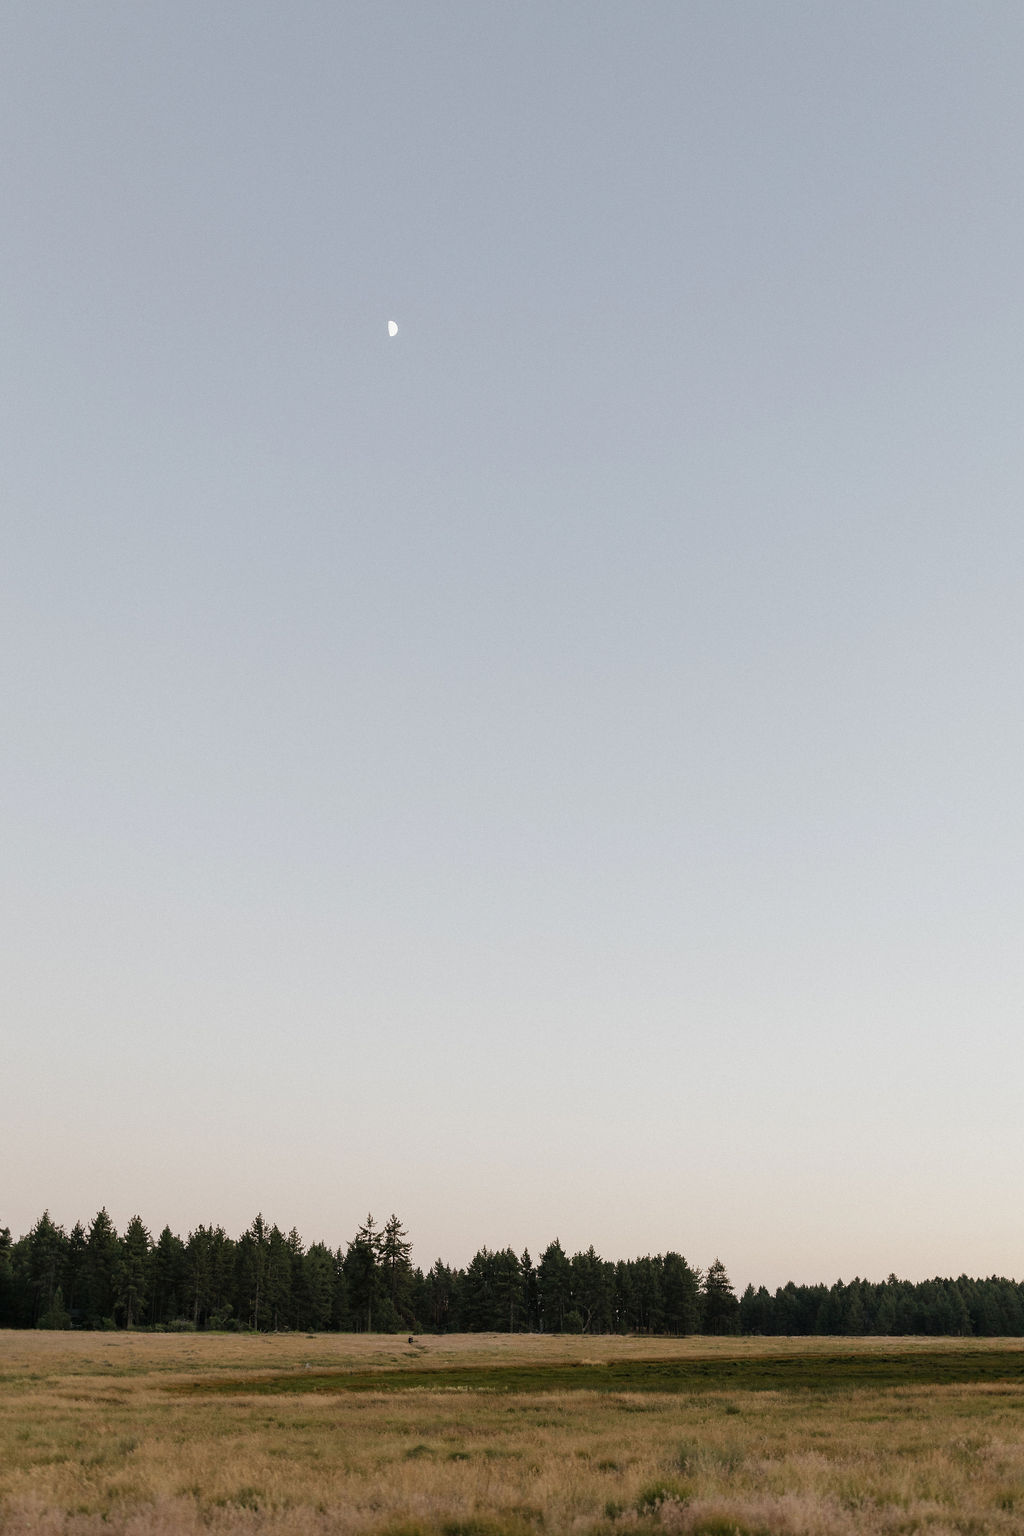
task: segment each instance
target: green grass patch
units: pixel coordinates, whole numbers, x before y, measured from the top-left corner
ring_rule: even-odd
[[[699,1519],[690,1528],[691,1536],[771,1536],[771,1532],[764,1526],[752,1527],[725,1516],[713,1515]]]
[[[466,1518],[444,1520],[439,1524],[432,1522],[427,1523],[416,1519],[389,1524],[383,1530],[380,1536],[531,1536],[535,1526],[530,1519],[522,1519],[513,1514],[507,1517],[470,1516]]]
[[[712,1391],[846,1391],[857,1389],[996,1383],[1024,1384],[1024,1352],[1021,1348],[975,1350],[847,1353],[638,1360],[612,1360],[605,1364],[541,1363],[329,1370],[236,1375],[164,1384],[163,1390],[185,1396],[277,1395],[295,1393],[372,1393],[402,1391],[518,1393],[593,1391],[603,1393],[694,1393]]]

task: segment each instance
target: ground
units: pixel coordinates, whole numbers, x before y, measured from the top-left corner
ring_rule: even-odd
[[[0,1332],[0,1527],[6,1536],[220,1536],[379,1536],[525,1536],[539,1532],[687,1532],[699,1536],[896,1536],[905,1533],[1017,1536],[1024,1528],[1024,1341],[566,1338],[488,1335],[405,1338],[342,1335],[88,1334]]]

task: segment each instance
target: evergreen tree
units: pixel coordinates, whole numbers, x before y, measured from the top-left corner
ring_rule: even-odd
[[[30,1238],[27,1234],[11,1244],[10,1257],[11,1280],[9,1304],[13,1327],[34,1327],[38,1313],[30,1275]]]
[[[64,1300],[73,1324],[81,1321],[85,1291],[87,1237],[82,1223],[77,1220],[68,1235],[65,1250],[62,1285]]]
[[[649,1255],[635,1261],[635,1292],[638,1316],[636,1325],[638,1330],[650,1334],[662,1333],[664,1326],[664,1298],[662,1285],[663,1273],[663,1262],[660,1257],[656,1259]]]
[[[849,1303],[847,1288],[840,1278],[828,1291],[817,1310],[814,1322],[814,1330],[823,1334],[841,1334],[844,1330],[844,1325]]]
[[[492,1268],[496,1327],[502,1331],[515,1332],[520,1325],[524,1299],[523,1277],[520,1262],[512,1248],[508,1247],[493,1255]]]
[[[456,1303],[456,1282],[454,1272],[438,1259],[424,1278],[422,1322],[436,1333],[444,1333],[452,1327]]]
[[[788,1282],[785,1287],[778,1288],[775,1295],[775,1307],[778,1333],[788,1335],[806,1335],[814,1332],[817,1317],[827,1295],[823,1287],[821,1296],[811,1287],[798,1287],[792,1282]]]
[[[762,1335],[771,1335],[777,1332],[775,1322],[773,1297],[763,1285],[755,1291],[752,1284],[748,1284],[740,1301],[740,1327],[743,1334]]]
[[[671,1250],[664,1255],[662,1266],[663,1324],[669,1334],[688,1335],[697,1331],[699,1325],[700,1305],[700,1278],[697,1272],[690,1267],[681,1255]]]
[[[739,1327],[739,1306],[724,1266],[717,1257],[704,1276],[703,1293],[703,1331],[707,1334],[725,1334],[737,1332]]]
[[[304,1318],[307,1312],[306,1253],[297,1229],[293,1225],[285,1240],[289,1257],[290,1273],[290,1305],[288,1327],[305,1328]]]
[[[266,1326],[267,1283],[270,1247],[270,1234],[262,1213],[258,1213],[251,1225],[239,1240],[236,1249],[236,1279],[241,1312],[252,1330],[257,1331]]]
[[[66,1247],[66,1239],[63,1229],[52,1221],[46,1209],[28,1235],[28,1270],[30,1297],[30,1324],[35,1325],[52,1310],[56,1291],[60,1288]]]
[[[224,1326],[234,1311],[235,1272],[235,1245],[221,1226],[209,1227],[201,1225],[190,1233],[184,1251],[188,1280],[188,1309],[195,1327]]]
[[[410,1258],[412,1246],[398,1217],[393,1212],[380,1235],[379,1259],[382,1288],[397,1320],[406,1320],[410,1314],[410,1295],[412,1272]]]
[[[883,1287],[876,1313],[875,1324],[875,1333],[884,1337],[893,1334],[896,1328],[896,1302],[890,1286],[887,1282]]]
[[[12,1244],[10,1229],[6,1227],[0,1229],[0,1328],[9,1328],[15,1326]]]
[[[485,1246],[475,1254],[466,1269],[461,1283],[461,1327],[468,1331],[497,1331],[501,1326],[501,1303],[496,1293],[495,1280],[495,1255]]]
[[[861,1288],[856,1278],[846,1289],[841,1328],[834,1330],[849,1336],[862,1335],[868,1332],[868,1323]]]
[[[87,1236],[84,1264],[85,1312],[88,1325],[94,1327],[113,1327],[121,1256],[120,1240],[105,1207],[96,1214]]]
[[[331,1326],[338,1331],[352,1331],[354,1327],[350,1302],[348,1285],[345,1269],[345,1256],[340,1248],[333,1253],[334,1265],[334,1282],[331,1317]]]
[[[119,1314],[124,1320],[125,1328],[130,1329],[142,1319],[148,1299],[149,1263],[152,1244],[150,1235],[139,1216],[135,1215],[130,1220],[121,1243],[121,1251],[116,1277],[116,1298]]]
[[[163,1326],[186,1315],[191,1293],[188,1277],[186,1247],[180,1238],[166,1225],[161,1232],[151,1255],[151,1296],[149,1314],[151,1322],[158,1326]]]
[[[970,1318],[958,1284],[954,1281],[950,1280],[944,1282],[948,1307],[947,1316],[948,1333],[958,1336],[967,1336],[970,1332]],[[1020,1335],[1022,1318],[1018,1316],[1011,1328],[1012,1334]],[[1019,1308],[1019,1291],[1017,1304]]]
[[[619,1333],[627,1333],[635,1331],[638,1326],[638,1306],[636,1292],[634,1266],[626,1261],[620,1260],[615,1265],[613,1312],[614,1326]]]
[[[201,1224],[189,1233],[185,1248],[190,1290],[190,1308],[192,1324],[198,1328],[205,1321],[213,1305],[214,1267],[214,1253],[213,1230]]]
[[[323,1243],[317,1243],[312,1245],[306,1254],[303,1269],[303,1309],[301,1326],[309,1331],[323,1331],[331,1327],[334,1304],[335,1278],[335,1257]]]
[[[276,1224],[269,1229],[268,1240],[266,1283],[266,1302],[268,1313],[268,1325],[275,1332],[291,1326],[293,1252],[287,1239]]]
[[[533,1332],[539,1325],[539,1297],[536,1271],[528,1249],[525,1249],[519,1261],[522,1287],[522,1307],[523,1327]]]
[[[586,1251],[574,1254],[570,1262],[571,1274],[572,1313],[578,1321],[578,1331],[600,1333],[608,1331],[612,1324],[614,1281],[614,1267],[605,1265],[591,1245]]]
[[[571,1265],[557,1237],[544,1251],[537,1268],[537,1284],[541,1329],[548,1332],[560,1332],[564,1330],[565,1318],[571,1307]]]
[[[360,1323],[365,1317],[365,1331],[372,1332],[374,1311],[381,1296],[381,1280],[380,1259],[382,1237],[371,1213],[350,1243],[344,1262],[344,1270],[352,1316]]]

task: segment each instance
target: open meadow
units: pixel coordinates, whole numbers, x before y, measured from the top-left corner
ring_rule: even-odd
[[[864,1533],[996,1536],[1024,1531],[1024,1341],[948,1339],[673,1339],[472,1335],[404,1339],[391,1336],[50,1333],[0,1332],[0,1528],[6,1536],[189,1536],[201,1532],[239,1536],[328,1536],[378,1532],[398,1536],[524,1536],[538,1532],[685,1532],[716,1536],[859,1536]]]

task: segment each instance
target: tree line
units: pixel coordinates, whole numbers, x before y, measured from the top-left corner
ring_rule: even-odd
[[[846,1284],[748,1288],[737,1298],[724,1266],[717,1258],[704,1271],[674,1252],[617,1261],[603,1260],[592,1247],[569,1256],[556,1238],[534,1263],[528,1251],[480,1249],[464,1269],[437,1262],[426,1272],[412,1264],[409,1235],[395,1214],[381,1226],[370,1215],[344,1247],[305,1246],[295,1228],[286,1233],[260,1216],[235,1240],[220,1226],[197,1226],[184,1240],[165,1226],[155,1239],[137,1215],[119,1235],[104,1207],[86,1229],[80,1221],[67,1232],[44,1212],[28,1234],[17,1240],[0,1228],[0,1327],[425,1332],[496,1331],[516,1332],[686,1334],[943,1334],[1024,1335],[1024,1284],[1000,1278],[936,1280],[915,1284],[891,1277],[879,1284],[857,1279]]]

